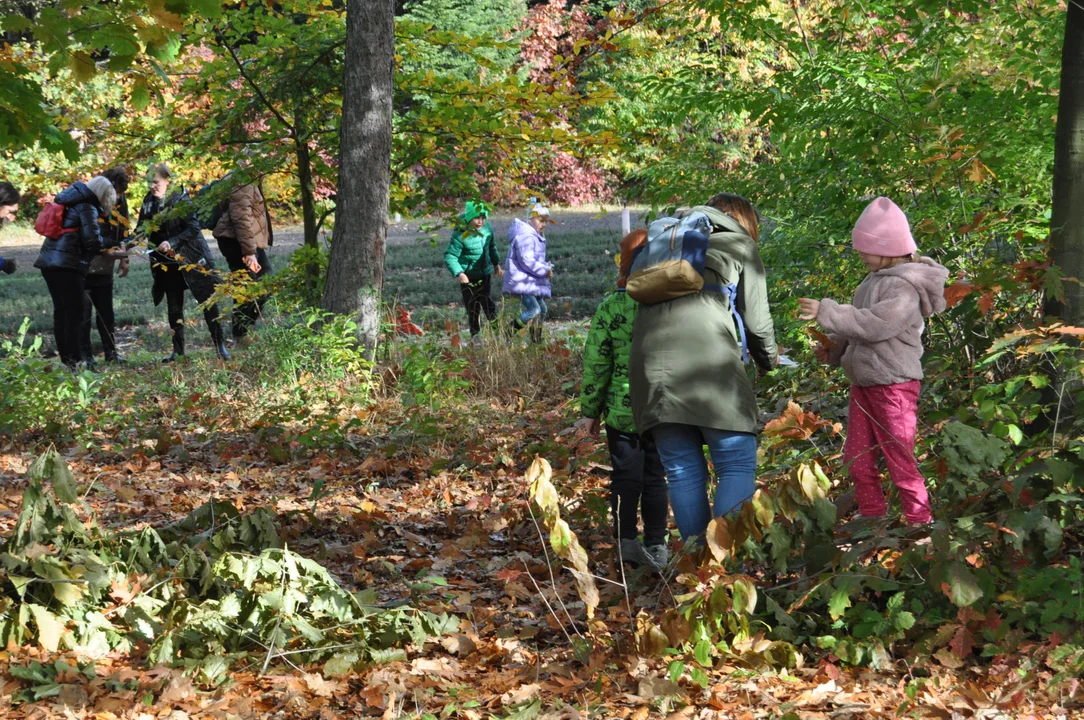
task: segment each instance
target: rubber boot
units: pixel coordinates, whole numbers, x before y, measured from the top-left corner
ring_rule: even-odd
[[[224,335],[220,322],[216,319],[207,319],[207,323],[216,353],[220,359],[227,361],[231,359],[231,355],[228,351],[225,344]]]
[[[162,358],[161,362],[166,363],[174,362],[184,357],[185,353],[185,339],[184,334],[185,330],[183,326],[179,326],[174,329],[172,339],[172,344],[173,350],[167,357]]]

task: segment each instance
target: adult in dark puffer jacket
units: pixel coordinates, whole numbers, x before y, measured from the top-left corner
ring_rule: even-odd
[[[172,334],[172,351],[162,362],[172,362],[185,356],[184,298],[186,290],[190,290],[197,301],[202,304],[212,296],[218,281],[213,271],[213,257],[196,218],[194,205],[184,187],[168,194],[172,174],[167,165],[161,164],[155,167],[150,189],[141,206],[137,226],[141,232],[149,232],[149,244],[155,250],[150,254],[153,276],[152,297],[156,307],[165,297],[167,304],[167,315]],[[231,359],[225,345],[217,307],[211,304],[203,312],[217,354],[223,359]]]
[[[101,251],[104,245],[98,222],[99,216],[109,216],[116,199],[116,193],[111,182],[103,176],[96,176],[86,183],[76,182],[57,195],[53,201],[65,207],[62,226],[66,231],[58,237],[45,239],[34,266],[42,271],[54,305],[54,334],[57,350],[63,363],[72,368],[81,360],[80,333],[83,310],[86,274],[92,261]]]

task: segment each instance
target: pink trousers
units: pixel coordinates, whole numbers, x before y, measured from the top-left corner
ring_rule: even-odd
[[[868,517],[880,517],[886,514],[887,509],[877,457],[883,456],[891,478],[898,491],[905,519],[912,524],[928,523],[932,520],[928,494],[914,455],[917,421],[917,405],[920,383],[916,380],[897,384],[864,387],[852,386],[850,392],[849,417],[843,453],[845,462],[855,487],[856,500],[861,514]]]

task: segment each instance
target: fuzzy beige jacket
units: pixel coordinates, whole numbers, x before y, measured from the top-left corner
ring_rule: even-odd
[[[853,384],[861,386],[887,385],[923,379],[921,360],[923,349],[921,338],[924,328],[924,318],[945,309],[944,288],[949,270],[929,258],[923,257],[918,262],[906,263],[869,274],[858,287],[852,305],[843,305],[827,298],[821,301],[817,321],[835,344],[829,351],[829,362],[841,365]]]

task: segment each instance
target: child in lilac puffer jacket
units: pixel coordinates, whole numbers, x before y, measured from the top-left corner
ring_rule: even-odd
[[[529,327],[531,342],[541,342],[543,322],[547,311],[545,299],[551,296],[550,279],[552,275],[552,265],[546,261],[546,239],[544,235],[545,225],[551,222],[548,209],[532,197],[527,213],[527,221],[516,218],[508,232],[509,248],[502,292],[520,297],[522,312],[513,320],[513,330],[517,331],[525,327]]]

